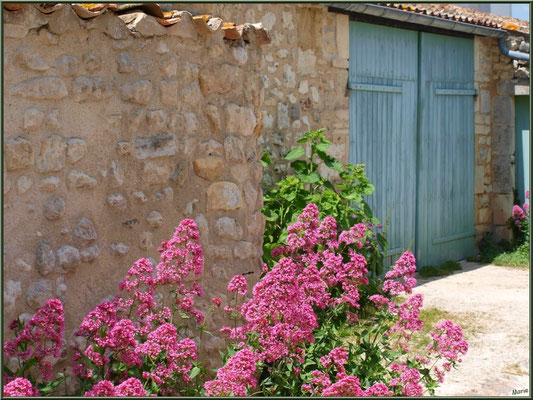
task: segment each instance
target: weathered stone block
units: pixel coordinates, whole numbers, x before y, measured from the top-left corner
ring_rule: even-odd
[[[59,100],[68,96],[68,93],[65,81],[58,77],[37,77],[35,78],[27,79],[11,89],[9,94],[39,100]]]
[[[97,239],[97,233],[93,223],[90,219],[84,217],[77,221],[74,227],[72,232],[74,240],[77,244],[82,245],[86,245],[91,242]]]
[[[40,72],[48,70],[49,68],[48,64],[37,54],[31,50],[24,46],[20,46],[16,51],[14,58],[14,60],[27,69]]]
[[[180,98],[182,102],[191,106],[196,107],[202,102],[204,98],[200,89],[200,87],[197,82],[194,82],[181,88],[180,93]]]
[[[26,37],[29,31],[28,27],[27,27],[23,25],[8,23],[4,23],[3,26],[4,37],[9,38],[22,39]]]
[[[161,102],[165,105],[178,105],[178,81],[174,80],[161,80],[160,83]]]
[[[214,105],[208,105],[205,109],[205,114],[209,122],[211,128],[214,133],[218,133],[221,129],[221,125],[220,116],[218,110],[218,108]]]
[[[242,205],[242,200],[240,190],[234,183],[221,181],[223,182],[217,182],[210,185],[207,190],[207,210],[232,210],[240,208]]]
[[[57,263],[62,272],[66,273],[74,271],[80,264],[81,260],[80,256],[79,251],[76,247],[65,245],[58,249],[56,253]]]
[[[94,244],[85,248],[80,251],[81,262],[86,263],[91,263],[95,260],[100,256],[100,250],[98,245]]]
[[[65,164],[67,144],[62,136],[53,134],[44,139],[36,162],[37,167],[41,173],[54,172],[59,171],[64,168]]]
[[[139,138],[135,138],[133,142],[135,151],[136,158],[142,160],[162,157],[171,156],[176,154],[176,140],[175,135],[172,134],[168,135],[160,135],[149,137]]]
[[[22,293],[22,285],[20,281],[9,280],[5,283],[4,296],[4,311],[11,312],[13,309],[19,298]]]
[[[199,145],[201,155],[214,156],[222,156],[223,152],[223,146],[218,142],[214,140],[210,140],[208,141],[203,143]]]
[[[229,104],[225,107],[226,121],[226,126],[227,131],[238,134],[242,136],[249,136],[253,134],[257,121],[256,117],[251,109],[246,107],[242,107],[235,104]]]
[[[288,129],[290,125],[289,114],[288,105],[283,103],[278,103],[277,106],[277,125],[280,130]]]
[[[215,232],[218,236],[227,239],[236,240],[240,240],[243,234],[243,230],[239,223],[235,219],[228,217],[222,217],[217,219],[214,226]]]
[[[59,219],[64,214],[65,210],[65,200],[61,198],[51,198],[45,202],[43,209],[43,213],[46,219],[50,220],[50,221]]]
[[[23,118],[23,128],[28,131],[33,131],[40,127],[44,118],[44,113],[39,110],[35,108],[31,108],[26,110],[25,110]]]
[[[153,234],[150,232],[142,232],[139,237],[139,247],[144,250],[147,250],[153,247]]]
[[[10,171],[28,168],[33,165],[34,157],[33,149],[31,143],[22,137],[17,137],[5,140],[5,150],[4,155],[6,163],[6,167],[7,171]]]
[[[164,58],[161,62],[161,70],[165,78],[172,78],[176,77],[177,73],[178,64],[177,63],[177,59],[174,57],[166,57],[168,58]]]
[[[297,66],[297,71],[299,75],[311,75],[316,73],[316,63],[317,59],[314,53],[311,49],[304,51],[298,47]]]
[[[94,101],[99,101],[107,98],[112,95],[114,90],[112,81],[106,82],[103,78],[97,77],[93,77],[79,76],[74,79],[72,83],[73,100],[77,102]]]
[[[77,74],[79,66],[79,60],[75,56],[65,55],[55,61],[54,68],[60,76],[73,76]]]
[[[243,187],[244,197],[247,206],[250,210],[254,210],[256,207],[258,192],[255,185],[254,186],[250,180],[246,181]]]
[[[224,144],[225,156],[227,161],[234,162],[239,162],[243,161],[244,157],[244,151],[243,144],[242,140],[235,136],[231,135],[225,139]]]
[[[108,196],[107,200],[107,204],[111,207],[118,210],[122,210],[126,209],[127,205],[127,199],[121,194],[119,194],[115,193]]]
[[[124,84],[121,89],[121,96],[122,100],[129,101],[133,103],[144,105],[149,104],[152,99],[154,92],[153,84],[148,80],[141,80],[137,81]]]
[[[238,67],[227,64],[223,64],[222,66],[209,66],[202,69],[199,74],[199,82],[202,93],[206,96],[211,93],[226,94],[236,89],[241,85],[244,78],[243,75],[243,71]]]
[[[166,30],[162,25],[157,22],[155,18],[151,16],[144,13],[131,13],[129,14],[125,14],[120,16],[123,20],[128,21],[132,19],[134,20],[127,24],[128,28],[141,34],[141,36],[148,37],[158,36],[162,36],[166,34]]]
[[[199,158],[193,161],[193,169],[196,175],[206,180],[212,181],[218,179],[221,175],[224,169],[224,164],[222,158],[214,156],[209,156],[211,157]]]
[[[132,57],[129,53],[125,52],[121,52],[117,57],[117,62],[118,72],[121,73],[128,73],[126,74],[132,73],[135,69],[135,65],[134,61]]]
[[[512,160],[511,156],[507,155],[508,156],[495,156],[493,160],[493,188],[496,193],[512,193],[512,189],[514,184],[514,176],[513,169]]]
[[[510,126],[514,126],[514,119],[512,103],[510,96],[496,96],[493,101],[493,122],[497,124]]]
[[[86,141],[80,138],[71,138],[67,140],[67,150],[66,155],[68,163],[74,164],[81,160],[85,156],[87,152],[87,146]]]
[[[109,251],[113,254],[117,256],[123,256],[128,253],[129,249],[128,245],[124,243],[111,243],[109,247]]]
[[[56,257],[51,247],[47,242],[43,240],[38,244],[36,251],[36,263],[37,271],[42,275],[46,275],[53,271],[56,267]]]
[[[39,186],[39,190],[43,192],[52,192],[56,190],[57,190],[60,181],[58,177],[54,176],[48,176],[50,177],[43,178],[40,182]]]
[[[515,135],[514,128],[510,126],[505,126],[493,125],[493,152],[499,155],[510,155],[514,154],[515,150],[514,145],[514,141]]]
[[[186,39],[198,40],[198,33],[195,25],[193,21],[192,16],[189,12],[183,11],[177,13],[180,19],[177,23],[171,26],[166,28],[166,34],[172,36],[177,36],[181,38]]]
[[[72,170],[68,173],[67,180],[70,187],[77,188],[86,188],[91,189],[95,187],[97,183],[96,179],[80,171],[76,170]]]
[[[161,214],[157,211],[154,210],[150,212],[146,218],[146,220],[151,229],[155,229],[159,228],[162,224],[163,222],[163,218]]]
[[[141,176],[142,180],[147,186],[156,185],[161,185],[166,183],[170,176],[170,170],[168,166],[164,165],[159,165],[149,162],[144,165]]]
[[[240,241],[234,248],[233,254],[236,259],[241,260],[249,259],[249,258],[253,257],[254,253],[254,249],[252,243],[245,241]]]
[[[22,195],[26,193],[31,187],[33,183],[33,181],[28,177],[24,175],[19,177],[16,181],[16,186],[17,194]]]
[[[36,310],[44,305],[46,301],[53,297],[52,290],[52,285],[50,281],[42,279],[31,283],[26,293],[26,304],[34,310]]]

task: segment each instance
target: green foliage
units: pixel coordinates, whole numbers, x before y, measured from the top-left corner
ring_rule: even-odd
[[[529,239],[526,241],[518,245],[512,242],[500,241],[497,245],[492,238],[492,233],[489,232],[484,235],[479,244],[479,254],[468,259],[470,261],[485,263],[501,266],[520,267],[529,267],[530,250]]]
[[[339,229],[346,230],[358,223],[365,223],[370,227],[380,224],[364,200],[364,196],[373,194],[374,188],[365,175],[364,164],[354,165],[345,165],[327,153],[331,144],[323,134],[325,129],[307,131],[298,141],[299,145],[295,147],[286,154],[285,159],[291,162],[292,173],[276,184],[276,187],[265,193],[263,212],[266,222],[263,244],[263,259],[270,268],[275,264],[271,256],[271,250],[285,242],[287,234],[287,227],[295,222],[298,216],[307,204],[315,203],[321,212],[320,217],[332,216],[336,219]],[[373,277],[383,273],[383,252],[388,247],[384,233],[377,233],[371,240],[373,244],[367,254],[363,254],[368,262],[368,268]],[[324,163],[329,169],[338,172],[338,178],[334,180],[323,175],[319,170],[319,163]],[[265,151],[262,159],[263,165],[268,165],[272,162]],[[304,145],[309,150],[308,157]]]
[[[446,276],[451,274],[455,271],[462,270],[461,266],[458,262],[449,260],[445,262],[439,266],[428,265],[423,267],[419,269],[418,273],[420,276],[425,278],[432,277]]]

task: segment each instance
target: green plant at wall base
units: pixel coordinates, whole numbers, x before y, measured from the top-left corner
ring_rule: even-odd
[[[271,250],[284,243],[287,233],[286,227],[294,223],[306,205],[312,203],[317,204],[320,211],[320,217],[334,216],[341,230],[346,230],[358,223],[365,223],[370,229],[379,223],[364,200],[364,195],[371,195],[374,190],[365,173],[364,164],[354,165],[345,165],[327,153],[331,144],[324,135],[325,129],[307,131],[298,141],[299,145],[295,147],[286,154],[285,159],[291,162],[292,173],[276,184],[276,187],[265,193],[262,211],[266,219],[263,247],[263,259],[270,268],[275,262],[271,255]],[[369,263],[368,268],[372,275],[377,276],[383,272],[383,252],[387,247],[385,235],[381,233],[375,233],[370,240],[373,245],[365,256]],[[320,172],[319,163],[324,163],[329,169],[338,172],[338,178],[332,180]],[[263,165],[269,165],[271,161],[269,155],[265,152],[262,159]],[[310,154],[306,155],[305,144]]]

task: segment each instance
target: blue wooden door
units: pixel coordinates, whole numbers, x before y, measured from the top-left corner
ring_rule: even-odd
[[[465,258],[474,252],[474,173],[473,40],[430,34],[358,22],[350,22],[350,59],[349,78],[350,100],[350,163],[365,163],[368,176],[377,189],[368,199],[369,205],[380,220],[387,223],[387,235],[389,242],[388,263],[393,262],[397,255],[412,246],[420,266]]]
[[[365,163],[368,177],[375,187],[375,193],[366,200],[378,219],[386,226],[389,245],[386,261],[388,265],[415,240],[416,172],[417,72],[418,56],[417,32],[357,22],[350,22],[350,59],[349,78],[350,98],[350,162],[354,164]]]
[[[461,260],[474,253],[474,107],[473,96],[475,92],[473,84],[474,72],[474,51],[473,40],[421,32],[420,37],[420,87],[418,153],[417,257],[419,265],[438,264],[448,260]]]
[[[529,128],[530,124],[529,101],[529,96],[515,96],[515,128],[516,132],[515,143],[515,174],[517,197],[520,203],[525,202],[525,191],[530,189],[529,182],[530,160],[529,145],[530,133]]]

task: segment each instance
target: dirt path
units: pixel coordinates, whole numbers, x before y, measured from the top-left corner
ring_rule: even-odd
[[[437,308],[453,314],[453,321],[463,326],[464,335],[470,346],[469,351],[457,370],[450,372],[444,383],[435,393],[439,396],[493,396],[518,394],[512,390],[528,390],[519,394],[529,396],[529,383],[529,270],[463,262],[463,270],[453,275],[438,279],[419,279],[414,292],[424,294],[424,308]]]

